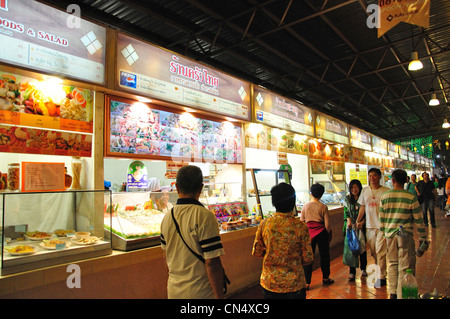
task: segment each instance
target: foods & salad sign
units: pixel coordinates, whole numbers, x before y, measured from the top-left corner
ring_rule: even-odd
[[[31,0],[9,1],[2,0],[0,6],[0,61],[17,66],[22,66],[36,70],[59,74],[84,81],[102,84],[105,82],[105,58],[106,28],[82,19],[75,29],[69,23],[71,15],[67,13]]]

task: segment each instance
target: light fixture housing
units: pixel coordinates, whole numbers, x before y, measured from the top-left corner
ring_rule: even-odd
[[[450,123],[448,123],[447,119],[445,119],[443,124],[442,125],[443,128],[449,128],[450,127]]]
[[[429,106],[436,106],[440,104],[440,103],[436,96],[436,93],[431,93],[431,99],[429,101]]]
[[[411,53],[411,55],[410,62],[408,66],[408,70],[413,71],[415,71],[423,68],[423,64],[422,63],[418,58],[418,52],[415,51]]]

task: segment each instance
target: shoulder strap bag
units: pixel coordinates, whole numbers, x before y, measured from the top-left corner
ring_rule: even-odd
[[[200,255],[198,254],[192,249],[189,246],[186,242],[181,234],[181,232],[178,224],[174,216],[174,210],[172,207],[171,212],[172,218],[174,222],[176,230],[183,242],[193,255],[197,258],[203,263],[205,263],[205,259]],[[231,283],[225,272],[224,268],[223,271],[223,293],[226,294],[227,292],[227,285],[229,285]]]

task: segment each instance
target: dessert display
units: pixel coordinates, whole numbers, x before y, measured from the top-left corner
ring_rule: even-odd
[[[142,204],[123,206],[119,204],[113,205],[112,210],[113,215],[112,218],[112,232],[125,239],[129,239],[155,236],[159,236],[160,232],[160,225],[165,214],[161,210],[155,209],[152,199]],[[105,217],[105,225],[107,220],[109,221],[109,217]]]

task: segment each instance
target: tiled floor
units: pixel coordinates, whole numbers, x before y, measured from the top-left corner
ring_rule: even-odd
[[[449,296],[450,292],[449,286],[450,280],[450,255],[448,250],[449,242],[450,217],[446,217],[437,207],[435,211],[437,228],[428,227],[428,235],[431,242],[428,251],[420,258],[416,258],[416,278],[419,288],[419,294],[431,292],[436,288],[438,292]],[[311,288],[307,293],[307,299],[386,299],[389,297],[386,286],[379,288],[374,288],[367,285],[365,277],[361,278],[359,268],[357,271],[356,280],[352,282],[348,282],[348,267],[343,264],[341,256],[331,261],[331,278],[335,280],[334,284],[327,286],[322,286],[322,277],[320,268],[315,270],[312,277]],[[263,299],[260,286],[256,285],[242,292],[231,297],[231,299]],[[375,263],[368,253],[368,265]]]

